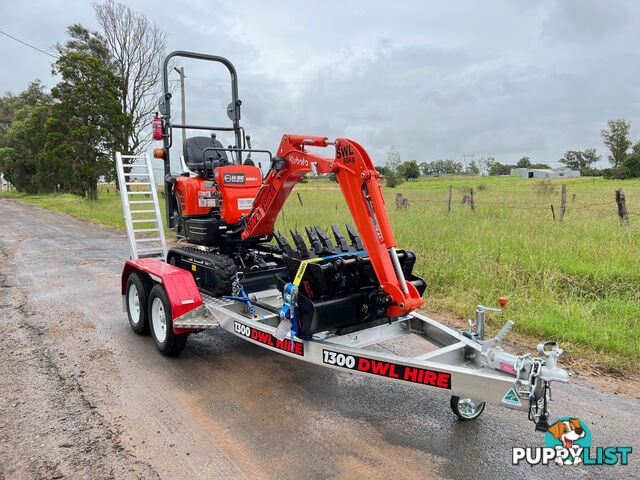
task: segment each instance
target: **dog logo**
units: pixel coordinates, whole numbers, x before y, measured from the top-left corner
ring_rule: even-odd
[[[551,435],[557,441],[559,441],[561,445],[568,452],[573,453],[574,443],[581,448],[591,445],[584,445],[579,441],[586,438],[586,433],[585,429],[578,418],[568,418],[557,421],[548,428],[545,441],[547,446],[556,447],[558,446],[557,442],[548,442],[548,436]],[[564,459],[560,456],[556,457],[556,464],[560,466],[573,464],[575,467],[583,461],[579,455],[573,455],[573,462],[568,458]],[[549,443],[554,443],[554,445],[549,445]]]
[[[545,434],[545,446],[520,446],[512,447],[512,465],[526,464],[531,465],[550,465],[555,464],[559,466],[570,465],[576,466],[581,465],[587,467],[593,465],[628,465],[632,450],[632,446],[592,446],[592,437],[589,429],[585,422],[575,417],[562,417],[549,426]]]

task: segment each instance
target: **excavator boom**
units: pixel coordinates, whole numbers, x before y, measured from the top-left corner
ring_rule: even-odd
[[[379,175],[366,151],[358,143],[342,137],[331,143],[326,137],[291,135],[284,135],[270,169],[246,219],[246,226],[241,235],[242,240],[267,235],[272,232],[278,215],[296,183],[302,176],[311,171],[335,174],[382,290],[390,297],[386,314],[395,317],[409,313],[423,304],[420,294],[414,285],[405,278],[396,249],[397,244],[386,213],[384,198],[377,180]],[[305,147],[325,147],[335,144],[335,159],[307,151]]]

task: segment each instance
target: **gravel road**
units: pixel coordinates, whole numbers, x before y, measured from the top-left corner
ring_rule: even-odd
[[[573,376],[571,384],[554,389],[553,416],[578,416],[590,427],[594,446],[633,446],[628,466],[586,466],[572,467],[511,465],[512,446],[543,446],[544,438],[521,413],[489,405],[477,422],[458,422],[450,411],[448,396],[311,365],[261,349],[226,332],[204,332],[192,335],[182,356],[168,359],[157,352],[151,338],[135,336],[120,308],[119,276],[128,251],[125,233],[79,221],[60,214],[0,198],[0,479],[60,478],[271,479],[382,478],[528,479],[533,478],[640,478],[640,463],[638,445],[640,402],[632,397],[592,387],[584,376]]]

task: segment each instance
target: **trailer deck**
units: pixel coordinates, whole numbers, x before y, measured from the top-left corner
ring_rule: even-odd
[[[483,351],[483,344],[471,338],[467,331],[456,331],[434,320],[415,312],[383,324],[342,334],[327,331],[315,334],[307,340],[276,337],[280,318],[274,311],[283,307],[282,295],[275,289],[249,294],[256,317],[252,315],[246,303],[201,294],[203,302],[201,306],[173,320],[174,329],[223,329],[245,340],[281,354],[323,366],[353,373],[380,377],[393,382],[408,383],[430,390],[448,394],[461,400],[471,397],[476,404],[487,403],[530,412],[536,422],[545,420],[551,388],[546,384],[542,396],[535,401],[531,398],[538,386],[532,373],[531,355],[516,357],[506,353],[496,346],[500,338]],[[569,379],[565,371],[556,368],[551,379],[565,382]],[[501,370],[490,366],[496,354],[502,355]],[[510,321],[503,332],[502,337],[510,327]],[[520,375],[519,370],[527,371],[527,375]],[[267,309],[255,304],[272,307]],[[539,365],[537,375],[542,373]]]

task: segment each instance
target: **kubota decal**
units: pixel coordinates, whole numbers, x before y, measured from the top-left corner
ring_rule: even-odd
[[[300,356],[304,356],[304,346],[302,342],[294,341],[292,350],[291,345],[291,339],[286,339],[280,340],[271,334],[254,328],[234,320],[234,331],[239,334],[263,344],[277,349],[293,353]]]
[[[293,156],[290,158],[289,159],[289,163],[291,163],[293,165],[309,166],[309,161],[303,158],[300,158]]]
[[[451,389],[451,374],[442,372],[415,367],[411,367],[399,364],[350,355],[323,349],[323,363],[343,368],[406,381],[413,383],[423,384],[446,389]]]

